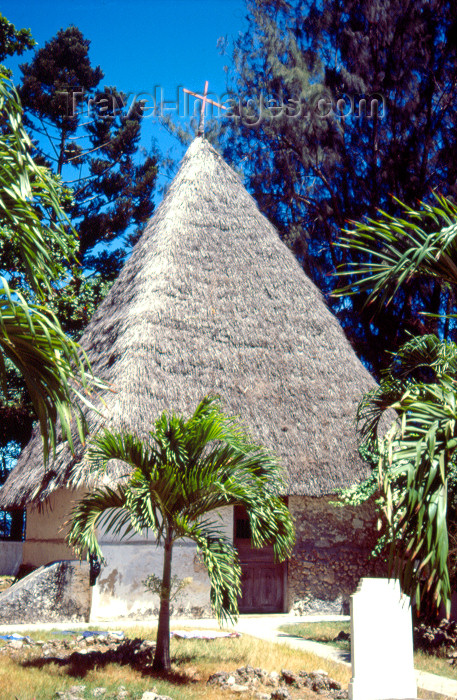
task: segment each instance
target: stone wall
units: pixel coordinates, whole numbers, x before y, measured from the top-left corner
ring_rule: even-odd
[[[349,596],[355,591],[361,576],[385,575],[385,570],[381,563],[372,559],[370,555],[377,538],[376,523],[374,506],[370,503],[357,507],[335,507],[330,504],[336,497],[315,498],[309,497],[290,497],[288,505],[295,522],[297,541],[293,554],[288,564],[288,608],[295,610],[297,614],[320,613],[349,613]]]
[[[89,585],[89,565],[85,562],[81,563],[77,561],[60,561],[41,567],[22,579],[0,594],[0,623],[7,624],[46,622],[64,622],[89,621],[91,604],[91,589]]]
[[[323,612],[332,613],[348,612],[348,601],[362,576],[384,575],[385,571],[369,557],[377,537],[373,504],[369,504],[356,508],[331,506],[335,497],[315,498],[293,496],[288,501],[297,531],[297,542],[291,559],[288,563],[285,609],[303,613]],[[146,618],[157,614],[158,600],[143,587],[142,582],[151,572],[161,577],[163,552],[152,540],[136,535],[123,541],[109,533],[100,532],[99,541],[106,560],[93,591],[92,620],[128,617]],[[75,558],[73,551],[65,544],[65,532],[62,527],[75,500],[82,494],[61,489],[54,494],[41,512],[35,509],[28,511],[27,540],[24,544],[24,564],[39,566],[51,561]],[[180,578],[191,577],[192,583],[173,604],[173,615],[210,615],[209,595],[210,589],[208,577],[191,541],[176,542],[173,553],[173,573]],[[231,539],[233,534],[233,508],[226,508],[214,516],[224,533]]]

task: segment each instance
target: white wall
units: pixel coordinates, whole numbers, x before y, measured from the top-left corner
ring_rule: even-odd
[[[131,615],[148,617],[156,615],[159,603],[158,595],[152,595],[142,583],[150,573],[161,578],[163,561],[163,548],[150,541],[125,544],[118,543],[101,546],[106,560],[93,591],[91,620],[124,617]],[[205,569],[196,556],[196,548],[191,541],[176,542],[173,548],[172,573],[180,579],[191,577],[193,582],[182,592],[174,605],[178,607],[209,606],[209,581]]]
[[[123,541],[111,533],[99,533],[99,542],[106,562],[93,589],[91,620],[138,615],[151,616],[158,607],[158,598],[145,589],[142,582],[151,572],[161,578],[163,550],[155,545],[153,537],[146,538],[137,534]],[[43,509],[28,509],[26,541],[24,542],[23,563],[38,566],[57,560],[76,558],[72,550],[65,542],[66,529],[64,525],[76,500],[82,496],[82,492],[59,489],[46,502]],[[210,594],[209,579],[202,563],[196,555],[196,547],[191,541],[182,540],[175,543],[173,550],[172,574],[180,578],[192,577],[192,583],[182,593],[174,604],[175,609],[179,608],[206,607],[209,612]],[[220,527],[221,532],[231,540],[233,539],[233,508],[229,507],[214,513],[213,518]]]
[[[157,547],[152,536],[147,539],[136,534],[130,539],[120,541],[118,537],[109,533],[100,535],[99,541],[106,563],[103,567],[93,591],[91,620],[96,620],[131,616],[142,617],[149,617],[157,614],[159,600],[157,595],[153,595],[144,587],[143,582],[149,574],[162,575],[163,557],[163,547]],[[173,546],[172,573],[180,579],[191,577],[193,582],[186,587],[173,603],[175,613],[178,609],[191,615],[191,608],[205,608],[208,613],[210,609],[210,588],[209,579],[204,566],[197,554],[194,542],[187,540],[178,540]],[[214,513],[214,519],[220,526],[221,532],[231,540],[233,536],[233,509],[229,507]]]
[[[48,498],[41,507],[27,507],[26,538],[23,549],[23,564],[38,567],[54,561],[76,559],[74,552],[65,542],[67,531],[65,524],[69,517],[72,508],[85,492],[80,490],[59,489]]]

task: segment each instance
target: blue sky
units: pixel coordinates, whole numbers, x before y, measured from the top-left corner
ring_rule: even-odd
[[[127,93],[162,94],[166,102],[175,103],[179,85],[198,92],[203,90],[205,80],[209,80],[209,90],[217,95],[223,96],[226,85],[225,65],[230,64],[230,56],[221,56],[216,45],[220,37],[232,38],[245,28],[246,0],[71,0],[3,0],[1,13],[18,28],[28,27],[40,47],[61,29],[75,24],[91,42],[89,55],[93,66],[100,65],[105,75],[103,84],[116,86]],[[157,140],[161,149],[173,148],[173,154],[178,157],[181,151],[175,141],[171,140],[155,118],[149,117],[144,130],[143,144],[147,147],[153,137]],[[17,83],[21,76],[18,65],[31,59],[33,52],[28,52],[18,59],[5,62],[12,70]]]

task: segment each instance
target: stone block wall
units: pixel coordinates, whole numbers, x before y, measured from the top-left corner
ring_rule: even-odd
[[[337,614],[349,612],[349,596],[354,593],[361,577],[381,575],[385,575],[385,566],[380,562],[369,556],[377,539],[376,520],[373,504],[369,503],[358,507],[334,507],[330,502],[336,500],[334,496],[318,498],[289,496],[288,505],[295,522],[297,541],[293,554],[288,563],[288,608],[298,614],[327,613]]]

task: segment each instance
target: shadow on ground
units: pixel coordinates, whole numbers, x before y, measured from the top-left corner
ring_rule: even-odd
[[[124,640],[114,649],[88,651],[87,653],[75,651],[67,655],[56,655],[20,661],[22,668],[43,668],[52,664],[56,665],[64,669],[69,676],[83,678],[93,669],[102,669],[109,664],[127,665],[139,672],[144,676],[152,676],[163,679],[178,685],[190,683],[189,675],[175,670],[169,673],[156,672],[152,670],[153,648],[144,649],[140,648],[144,640],[140,639]]]

